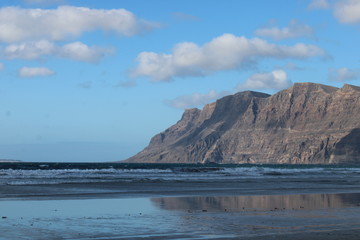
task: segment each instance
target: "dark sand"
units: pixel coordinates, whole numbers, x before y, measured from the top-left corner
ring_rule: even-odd
[[[357,185],[346,185],[339,182],[311,184],[303,183],[298,188],[291,188],[282,180],[277,184],[253,180],[244,185],[237,182],[219,183],[183,183],[179,182],[121,183],[72,184],[24,186],[0,186],[0,239],[148,239],[331,239],[360,239],[360,192]]]
[[[156,197],[177,196],[220,196],[243,195],[268,195],[326,193],[347,193],[360,192],[360,186],[358,178],[354,179],[342,179],[316,178],[312,177],[307,179],[302,177],[298,179],[294,178],[289,179],[283,178],[259,179],[254,178],[250,179],[241,179],[222,181],[212,181],[214,182],[202,181],[183,182],[177,181],[158,181],[126,182],[122,181],[87,183],[46,184],[34,185],[0,185],[0,199],[31,199],[35,200],[56,199],[102,198]]]

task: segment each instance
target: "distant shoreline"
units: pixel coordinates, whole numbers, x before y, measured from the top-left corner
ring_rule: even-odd
[[[0,162],[6,162],[4,163],[9,162],[11,163],[12,162],[23,162],[20,160],[6,159],[0,159]]]

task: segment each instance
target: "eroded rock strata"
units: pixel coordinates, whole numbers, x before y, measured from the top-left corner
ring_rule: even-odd
[[[148,147],[136,155],[126,160],[128,162],[181,163],[226,163],[317,164],[348,163],[360,163],[360,87],[346,84],[341,88],[312,83],[295,83],[292,87],[272,95],[257,92],[247,91],[224,97],[211,104],[206,105],[203,110],[195,109],[187,109],[179,122],[152,138]]]

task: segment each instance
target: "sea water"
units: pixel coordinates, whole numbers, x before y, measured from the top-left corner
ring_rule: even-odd
[[[0,163],[0,185],[25,185],[48,184],[81,183],[129,182],[210,182],[232,181],[248,179],[262,179],[266,180],[275,179],[297,179],[300,181],[302,179],[337,179],[340,181],[359,183],[360,179],[360,165],[251,165],[247,164],[243,165],[211,165],[189,164],[138,164],[116,163]]]

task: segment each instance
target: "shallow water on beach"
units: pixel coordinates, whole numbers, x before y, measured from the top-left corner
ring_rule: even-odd
[[[303,231],[320,231],[351,230],[360,228],[359,214],[360,194],[302,194],[300,195],[267,195],[245,196],[199,197],[136,198],[69,200],[52,200],[0,201],[0,239],[7,239],[235,239],[240,237],[244,239],[282,234],[299,233]]]

